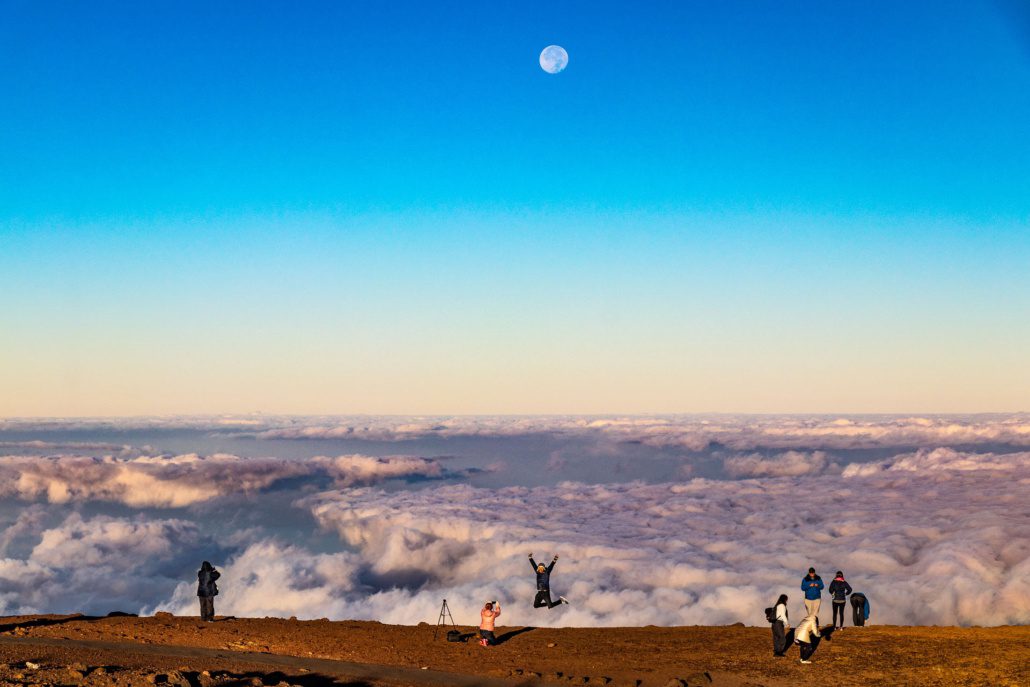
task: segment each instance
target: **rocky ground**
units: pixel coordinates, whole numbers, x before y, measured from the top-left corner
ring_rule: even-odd
[[[449,643],[430,626],[388,626],[377,622],[222,618],[206,624],[195,618],[161,614],[147,618],[125,617],[45,616],[6,618],[0,624],[0,683],[24,685],[169,685],[203,687],[230,685],[374,686],[387,685],[599,685],[653,687],[710,685],[779,687],[803,682],[824,685],[978,685],[1003,686],[1030,685],[1030,627],[975,628],[874,626],[848,629],[821,644],[810,665],[800,665],[794,648],[786,658],[773,658],[769,629],[748,627],[608,628],[499,628],[500,645],[484,649],[473,642]],[[460,628],[469,636],[473,628]]]

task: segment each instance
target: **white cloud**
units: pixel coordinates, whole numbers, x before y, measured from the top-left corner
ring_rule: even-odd
[[[876,623],[995,624],[1030,622],[1030,508],[1016,494],[1030,485],[1030,469],[1024,464],[1009,470],[965,470],[960,480],[943,471],[927,475],[908,471],[847,478],[803,476],[738,481],[694,480],[683,484],[561,485],[555,487],[488,490],[462,486],[388,494],[372,489],[317,495],[304,501],[318,520],[355,548],[370,567],[384,577],[415,566],[425,573],[427,583],[406,593],[412,604],[428,608],[436,598],[462,599],[470,608],[492,595],[512,601],[509,622],[566,625],[759,623],[760,610],[781,592],[790,595],[796,613],[801,606],[800,577],[811,563],[825,574],[844,568],[855,588],[870,594]],[[543,558],[562,553],[553,581],[555,590],[577,600],[574,606],[547,614],[529,608],[533,579],[524,555],[531,550]]]
[[[257,493],[273,487],[277,482],[294,477],[323,478],[340,487],[374,483],[397,478],[439,478],[455,474],[446,471],[437,461],[409,456],[375,457],[356,455],[305,459],[245,458],[224,454],[205,456],[186,454],[177,456],[97,457],[67,456],[0,456],[0,497],[15,497],[27,501],[42,500],[54,503],[96,501],[116,502],[135,508],[176,508],[206,502],[220,496]]]
[[[822,451],[807,452],[803,451],[789,451],[771,456],[764,456],[760,454],[753,454],[729,457],[724,460],[724,468],[731,477],[765,477],[794,476],[820,474],[830,470],[839,471],[839,466],[831,462],[828,455]]]

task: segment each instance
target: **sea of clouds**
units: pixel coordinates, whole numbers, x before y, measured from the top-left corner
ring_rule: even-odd
[[[207,558],[223,571],[216,607],[223,614],[376,619],[396,623],[433,622],[445,597],[460,623],[473,623],[484,600],[500,599],[506,623],[548,626],[763,624],[763,610],[780,592],[790,594],[792,617],[801,617],[801,575],[813,564],[827,581],[842,568],[855,589],[870,596],[876,623],[989,625],[1030,623],[1030,417],[1023,415],[910,418],[897,417],[407,418],[204,418],[109,420],[0,420],[0,609],[5,613],[107,611],[197,613],[195,570]],[[554,478],[548,485],[522,484],[512,455],[497,459],[515,440],[530,436],[592,443],[600,478],[564,480],[562,459],[547,461]],[[140,447],[111,440],[111,432],[131,431],[134,438],[152,429],[184,431],[262,446],[304,441],[317,454],[296,457],[161,452],[159,432]],[[462,467],[448,457],[404,454],[412,437],[488,440],[478,467]],[[649,480],[631,470],[602,468],[604,458],[642,449],[681,461],[675,479]],[[543,560],[560,553],[551,587],[573,603],[553,610],[531,608],[535,581],[526,555]],[[392,454],[318,454],[316,450],[354,438]],[[489,473],[491,487],[476,481]]]

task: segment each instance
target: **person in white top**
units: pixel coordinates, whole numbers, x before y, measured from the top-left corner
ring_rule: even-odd
[[[800,662],[806,664],[811,663],[810,658],[815,651],[822,635],[820,634],[817,617],[813,614],[806,617],[797,628],[795,631],[795,643],[799,644],[800,652]]]
[[[787,633],[790,628],[787,610],[787,604],[788,598],[786,594],[781,594],[774,607],[774,619],[771,625],[772,629],[774,656],[779,657],[784,657],[787,646]]]

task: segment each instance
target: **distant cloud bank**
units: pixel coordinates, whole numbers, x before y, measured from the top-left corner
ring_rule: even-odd
[[[304,458],[249,458],[227,453],[171,455],[109,441],[72,441],[48,438],[53,427],[89,432],[91,421],[0,421],[0,466],[0,503],[7,519],[0,540],[0,602],[3,612],[143,610],[195,613],[195,569],[207,557],[223,569],[219,613],[373,619],[404,624],[434,619],[442,598],[448,598],[459,622],[470,624],[484,599],[501,599],[509,624],[600,626],[763,623],[761,612],[779,593],[788,593],[793,618],[801,612],[801,574],[812,564],[828,579],[842,568],[855,588],[870,595],[875,623],[992,625],[1030,623],[1030,421],[1026,415],[922,418],[721,417],[709,418],[265,418],[246,425],[229,419],[165,419],[161,427],[184,427],[221,436],[226,433],[268,440],[355,437],[394,448],[408,436],[490,436],[501,442],[532,435],[592,437],[605,446],[604,456],[636,443],[677,450],[685,463],[679,479],[655,483],[563,481],[546,486],[481,487],[467,483],[475,471],[416,455],[371,456],[358,453]],[[550,613],[531,609],[534,579],[525,555],[532,552],[542,560],[561,553],[552,586],[574,602]],[[692,476],[693,452],[719,464],[719,480]],[[5,440],[2,431],[14,427],[21,436],[38,430],[39,439]],[[141,423],[104,420],[105,428]],[[495,460],[485,452],[483,468]]]

